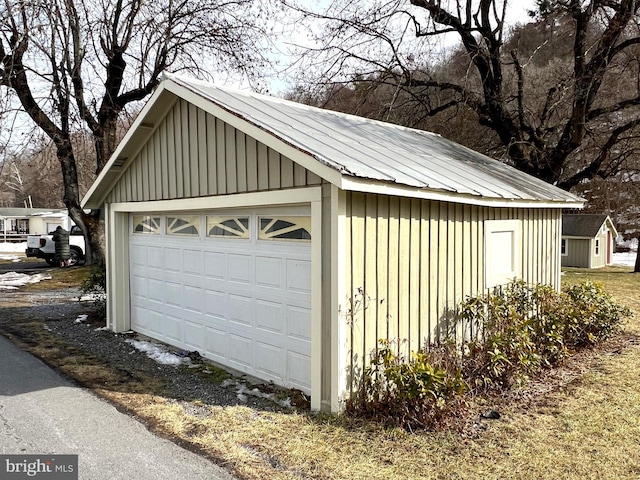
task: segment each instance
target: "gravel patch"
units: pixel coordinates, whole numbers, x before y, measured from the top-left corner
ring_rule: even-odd
[[[210,378],[217,370],[196,354],[191,354],[192,360],[183,352],[132,332],[117,334],[104,329],[105,322],[95,316],[92,302],[78,301],[79,293],[75,288],[62,291],[2,294],[2,307],[0,311],[0,323],[24,321],[44,321],[42,326],[70,345],[91,353],[122,373],[135,377],[149,376],[162,380],[168,397],[183,405],[187,410],[204,414],[202,405],[219,406],[230,406],[241,405],[265,411],[287,411],[289,392],[277,389],[272,385],[258,386],[257,395],[246,394],[257,387],[244,377],[231,377],[226,380],[216,381]],[[184,357],[184,363],[179,366],[161,364],[155,361],[129,343],[128,339],[143,340],[162,345],[169,351]],[[207,371],[215,372],[208,375]]]

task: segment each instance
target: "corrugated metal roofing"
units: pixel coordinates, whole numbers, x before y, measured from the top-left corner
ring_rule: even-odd
[[[169,79],[216,105],[266,131],[295,147],[311,155],[320,162],[347,176],[390,183],[423,189],[494,199],[554,202],[582,203],[582,199],[500,162],[432,133],[304,105],[263,95],[226,89],[207,83],[168,75]]]

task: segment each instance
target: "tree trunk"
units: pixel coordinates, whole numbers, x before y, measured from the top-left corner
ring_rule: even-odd
[[[640,273],[640,237],[638,237],[639,243],[638,245],[636,259],[634,269],[634,273]]]
[[[76,164],[70,139],[66,138],[60,139],[56,139],[57,152],[57,156],[61,166],[64,188],[63,201],[68,210],[70,217],[81,230],[85,239],[85,260],[87,264],[93,264],[102,259],[104,255],[104,251],[102,243],[102,234],[99,215],[100,211],[92,211],[86,214],[81,207]]]

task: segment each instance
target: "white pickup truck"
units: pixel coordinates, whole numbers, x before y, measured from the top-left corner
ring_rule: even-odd
[[[50,266],[57,266],[58,264],[55,260],[55,244],[52,239],[52,234],[46,235],[31,235],[27,236],[27,241],[26,256],[30,257],[43,258]],[[79,227],[74,225],[71,229],[69,237],[70,249],[70,265],[83,264],[85,259],[85,244],[84,237]]]

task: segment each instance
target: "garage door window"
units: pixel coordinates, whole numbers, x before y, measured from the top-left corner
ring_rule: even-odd
[[[179,217],[167,217],[167,235],[179,235],[198,236],[200,229],[200,216],[181,216]]]
[[[249,217],[231,217],[207,216],[207,236],[212,237],[238,238],[245,239],[250,238],[249,221]]]
[[[310,242],[311,238],[310,229],[310,217],[259,217],[259,224],[260,228],[259,235],[259,240],[280,240]]]
[[[160,217],[155,217],[143,215],[137,215],[133,217],[133,232],[139,234],[160,234]]]

